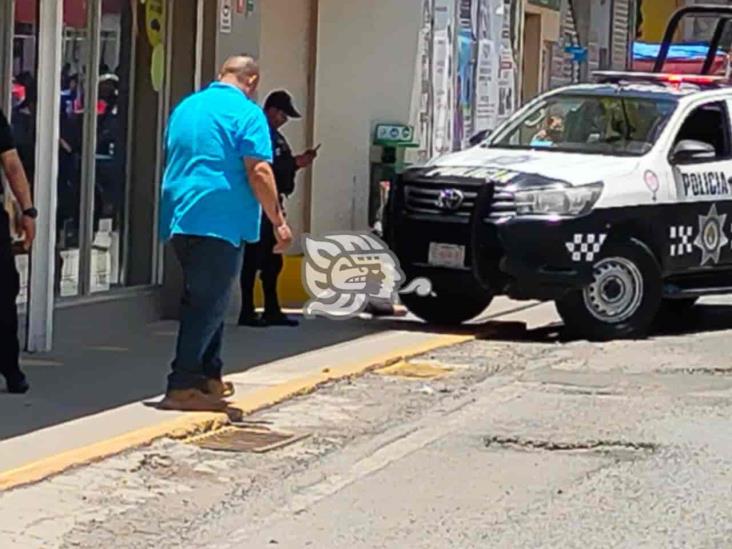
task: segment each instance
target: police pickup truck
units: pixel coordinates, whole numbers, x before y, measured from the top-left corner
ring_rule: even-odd
[[[392,189],[387,237],[407,277],[429,277],[434,287],[430,296],[403,295],[406,308],[429,323],[462,323],[483,312],[495,295],[554,301],[567,329],[590,340],[643,336],[658,314],[684,313],[703,295],[732,293],[732,88],[725,76],[664,74],[662,58],[655,73],[598,73],[597,83],[567,87],[542,95],[525,106],[482,143],[470,149],[438,158],[425,166],[405,171]]]

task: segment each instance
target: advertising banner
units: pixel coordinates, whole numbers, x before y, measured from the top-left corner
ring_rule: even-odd
[[[500,61],[498,77],[498,93],[499,97],[497,122],[501,123],[505,120],[512,114],[516,107],[517,102],[516,93],[516,80],[517,68],[512,41],[510,9],[511,11],[511,0],[504,0],[503,8],[501,13],[503,21],[501,34],[500,51]]]

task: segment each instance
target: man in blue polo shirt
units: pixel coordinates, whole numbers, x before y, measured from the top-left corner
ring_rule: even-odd
[[[271,166],[272,152],[268,123],[262,110],[249,98],[255,93],[259,80],[259,66],[250,56],[234,56],[226,61],[216,82],[181,102],[171,116],[166,136],[167,161],[162,190],[161,223],[162,238],[170,241],[183,270],[184,288],[177,345],[165,399],[161,403],[161,408],[188,411],[225,409],[224,398],[234,391],[221,381],[223,363],[220,357],[225,316],[232,284],[241,269],[243,243],[258,241],[261,209],[273,225],[276,251],[280,253],[291,243],[292,235],[281,210]]]

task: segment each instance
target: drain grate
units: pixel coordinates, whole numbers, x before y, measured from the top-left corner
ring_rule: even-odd
[[[219,451],[265,453],[289,445],[307,438],[310,434],[299,434],[277,431],[264,427],[249,427],[232,426],[190,439],[190,443],[203,449]]]

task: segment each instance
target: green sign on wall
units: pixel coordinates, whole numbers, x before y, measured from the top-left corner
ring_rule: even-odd
[[[561,0],[528,0],[529,3],[534,5],[559,11],[561,8]]]

